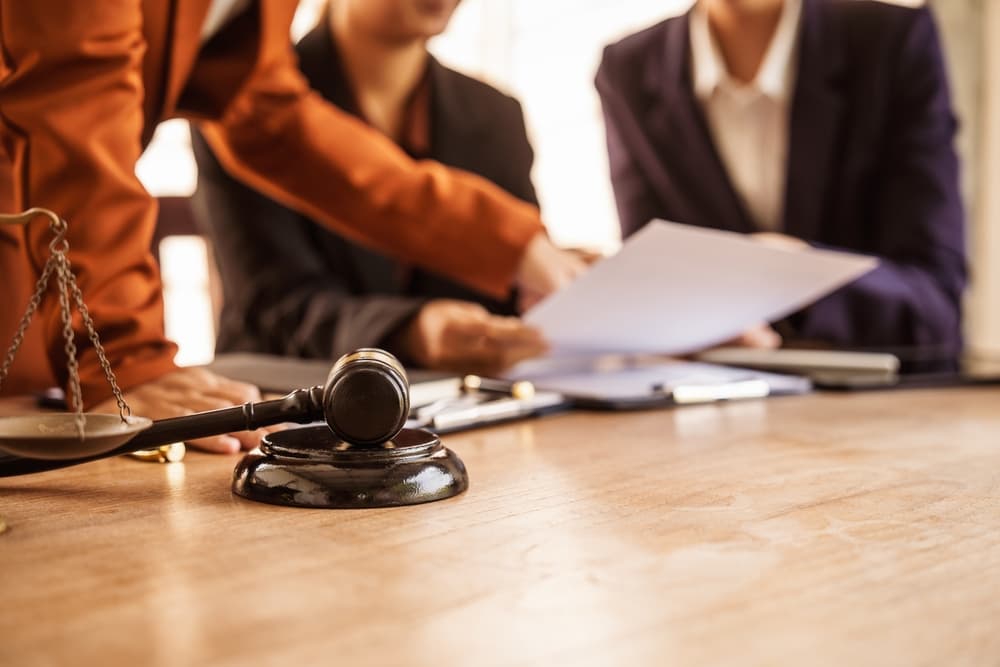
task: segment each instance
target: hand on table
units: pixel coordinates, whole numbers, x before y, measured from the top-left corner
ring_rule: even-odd
[[[134,414],[156,420],[187,415],[193,413],[229,407],[261,399],[259,390],[254,386],[222,377],[202,368],[184,368],[132,389],[124,394],[125,399]],[[215,453],[236,453],[243,449],[252,449],[258,445],[263,434],[273,429],[261,429],[251,432],[246,431],[198,439],[187,443],[196,448]],[[118,410],[117,403],[112,399],[95,406],[92,412],[117,414]]]
[[[527,326],[518,318],[493,315],[477,303],[452,300],[434,300],[424,306],[401,334],[400,342],[409,357],[422,367],[459,372],[472,372],[487,375],[495,374],[522,360],[539,355],[547,348],[538,330]]]

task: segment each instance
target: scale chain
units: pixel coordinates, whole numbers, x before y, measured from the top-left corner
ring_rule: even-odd
[[[125,400],[112,369],[88,309],[83,300],[82,293],[73,274],[69,272],[69,284],[72,295],[85,326],[90,340],[98,357],[101,367],[114,395],[122,422],[127,421],[127,416],[131,416],[131,409]]]
[[[34,314],[40,305],[55,265],[54,260],[51,256],[44,266],[43,272],[37,282],[35,290],[29,302],[28,308],[21,320],[0,370],[0,387],[1,389],[8,375],[17,352],[23,342],[24,336]]]
[[[53,256],[57,257],[57,275],[61,316],[63,326],[64,348],[66,355],[70,389],[69,396],[79,432],[83,436],[85,421],[83,415],[82,398],[77,357],[77,349],[75,343],[75,333],[72,326],[72,317],[69,300],[68,262],[65,256],[64,252],[53,249]]]
[[[0,389],[5,381],[33,316],[38,309],[54,272],[56,277],[68,373],[71,406],[75,415],[77,430],[82,439],[84,435],[85,419],[82,406],[82,394],[74,331],[72,326],[71,297],[80,312],[88,337],[94,349],[105,377],[111,387],[118,407],[121,420],[126,422],[131,410],[124,398],[95,326],[75,277],[68,257],[69,245],[66,235],[69,227],[64,220],[49,210],[34,208],[17,215],[0,214],[0,224],[25,224],[38,214],[47,217],[55,237],[49,244],[50,255],[37,282],[33,293],[0,369]]]

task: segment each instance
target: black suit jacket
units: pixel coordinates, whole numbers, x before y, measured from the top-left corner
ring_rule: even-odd
[[[212,242],[221,276],[225,298],[216,349],[221,352],[244,351],[316,358],[334,358],[361,346],[392,347],[390,337],[427,301],[436,297],[477,301],[494,313],[514,314],[514,301],[498,302],[440,276],[421,270],[405,271],[393,260],[349,241],[231,178],[222,168],[197,130],[192,130],[192,143],[199,170],[198,188],[192,200],[196,218]],[[533,157],[519,103],[490,86],[449,69],[432,59],[430,65],[431,159],[484,176],[520,199],[538,204],[530,176]],[[350,113],[358,113],[328,23],[324,21],[297,44],[300,67],[315,91]]]
[[[784,232],[812,243],[880,256],[880,268],[816,303],[791,320],[791,335],[852,347],[918,346],[935,349],[942,358],[956,354],[961,346],[961,299],[966,280],[964,225],[954,139],[956,128],[939,40],[930,10],[851,0],[804,0],[797,77],[791,111]],[[689,15],[672,18],[606,48],[596,81],[605,113],[612,177],[624,236],[630,234],[654,218],[742,232],[754,232],[754,226],[729,179],[693,91],[690,72]]]

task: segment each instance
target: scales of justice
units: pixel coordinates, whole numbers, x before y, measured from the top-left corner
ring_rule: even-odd
[[[0,224],[26,224],[37,217],[47,217],[53,237],[48,258],[0,369],[1,389],[31,321],[54,279],[60,309],[68,376],[67,398],[71,412],[37,414],[0,418],[0,477],[45,471],[203,437],[287,423],[320,424],[290,428],[265,435],[259,448],[246,454],[234,470],[233,493],[252,500],[288,506],[335,508],[367,508],[416,504],[447,498],[465,491],[469,480],[462,461],[429,431],[403,428],[409,413],[409,384],[404,368],[390,353],[376,349],[360,349],[335,362],[324,385],[300,389],[282,398],[156,421],[131,414],[78,286],[68,257],[67,222],[51,211],[35,207],[18,215],[0,214]],[[84,413],[71,308],[76,307],[120,410],[118,415]]]

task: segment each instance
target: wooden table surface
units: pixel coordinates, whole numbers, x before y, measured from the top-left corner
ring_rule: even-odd
[[[472,488],[456,499],[421,506],[371,511],[301,510],[257,504],[231,496],[228,485],[236,458],[191,454],[183,464],[161,465],[120,458],[18,479],[0,479],[0,510],[11,527],[0,539],[0,665],[40,664],[219,665],[517,665],[816,664],[943,665],[1000,663],[1000,388],[819,395],[631,414],[574,414],[447,437],[469,467]]]

